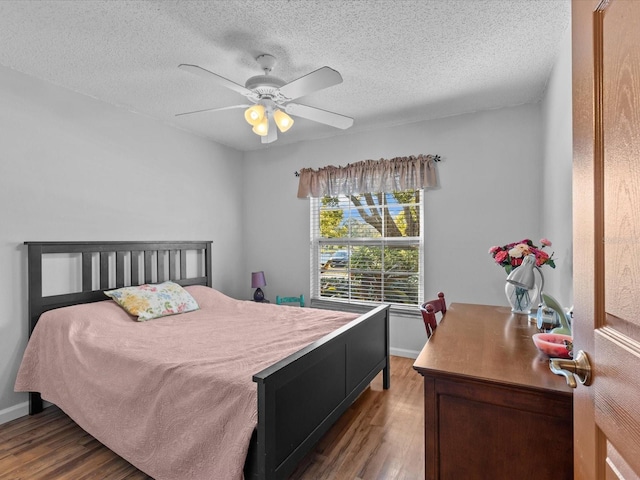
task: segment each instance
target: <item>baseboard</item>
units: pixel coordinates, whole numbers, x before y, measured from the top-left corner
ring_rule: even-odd
[[[418,356],[420,352],[406,349],[392,348],[390,348],[390,353],[391,355],[403,357],[416,359]]]
[[[27,401],[17,405],[1,410],[0,411],[0,425],[4,424],[21,417],[29,415],[29,402]],[[53,405],[53,404],[45,400],[43,402],[43,409],[45,409]]]
[[[29,405],[28,401],[0,410],[0,425],[11,421],[26,415],[28,415],[29,409]]]

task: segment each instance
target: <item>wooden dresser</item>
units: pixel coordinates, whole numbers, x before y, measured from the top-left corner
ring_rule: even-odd
[[[572,389],[567,386],[564,378],[550,373],[547,357],[539,353],[530,337],[537,331],[525,315],[512,314],[507,307],[454,303],[449,308],[443,320],[414,363],[414,367],[424,378],[425,442],[425,479],[484,479],[541,479],[568,480],[573,478],[573,411]]]

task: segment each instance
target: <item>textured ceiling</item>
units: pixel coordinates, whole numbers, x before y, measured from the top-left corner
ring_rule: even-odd
[[[267,148],[245,122],[240,109],[175,117],[176,113],[247,103],[243,96],[206,79],[177,69],[180,63],[196,64],[240,84],[261,72],[254,58],[266,52],[278,58],[272,73],[288,82],[326,65],[341,72],[343,83],[301,98],[298,102],[355,118],[351,132],[537,101],[542,97],[563,35],[570,22],[570,0],[146,0],[0,1],[0,6],[0,64],[92,97],[141,113],[240,150]],[[295,125],[272,145],[278,145],[342,134],[346,131],[295,117]]]

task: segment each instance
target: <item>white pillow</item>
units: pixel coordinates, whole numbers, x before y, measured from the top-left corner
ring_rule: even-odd
[[[134,316],[138,317],[138,321],[144,321],[165,316],[197,310],[199,306],[193,297],[183,288],[175,282],[168,281],[158,284],[145,284],[138,286],[125,287],[103,292],[119,304],[125,311]]]

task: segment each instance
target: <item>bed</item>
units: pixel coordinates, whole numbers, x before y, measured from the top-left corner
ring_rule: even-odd
[[[357,318],[344,320],[337,327],[312,342],[294,350],[277,347],[284,354],[250,375],[253,382],[256,422],[249,435],[249,443],[243,451],[244,460],[241,468],[246,479],[285,479],[321,437],[377,375],[382,372],[384,389],[389,388],[389,323],[387,306],[380,306]],[[199,242],[27,242],[29,287],[29,328],[31,333],[43,314],[59,316],[67,307],[115,310],[119,308],[104,295],[104,291],[125,286],[172,281],[184,287],[205,304],[212,295],[218,304],[224,296],[211,290],[211,241]],[[78,256],[81,268],[78,291],[43,296],[43,259],[48,255]],[[300,316],[323,312],[310,309],[257,304],[223,299],[229,307],[249,312],[248,316],[271,318],[293,312],[301,325],[307,320]],[[216,410],[216,405],[208,405],[206,399],[196,396],[193,409],[197,414],[191,421],[208,418],[207,409]],[[93,435],[91,430],[83,425],[103,411],[101,405],[84,405],[82,409],[80,425]],[[29,392],[30,414],[38,413],[43,407],[39,391]],[[127,460],[129,447],[123,449],[108,445]],[[201,438],[185,439],[183,434],[179,441],[203,443]],[[184,318],[194,319],[200,312],[189,312]],[[247,352],[247,361],[254,360],[255,353]],[[187,476],[203,478],[195,471]]]

